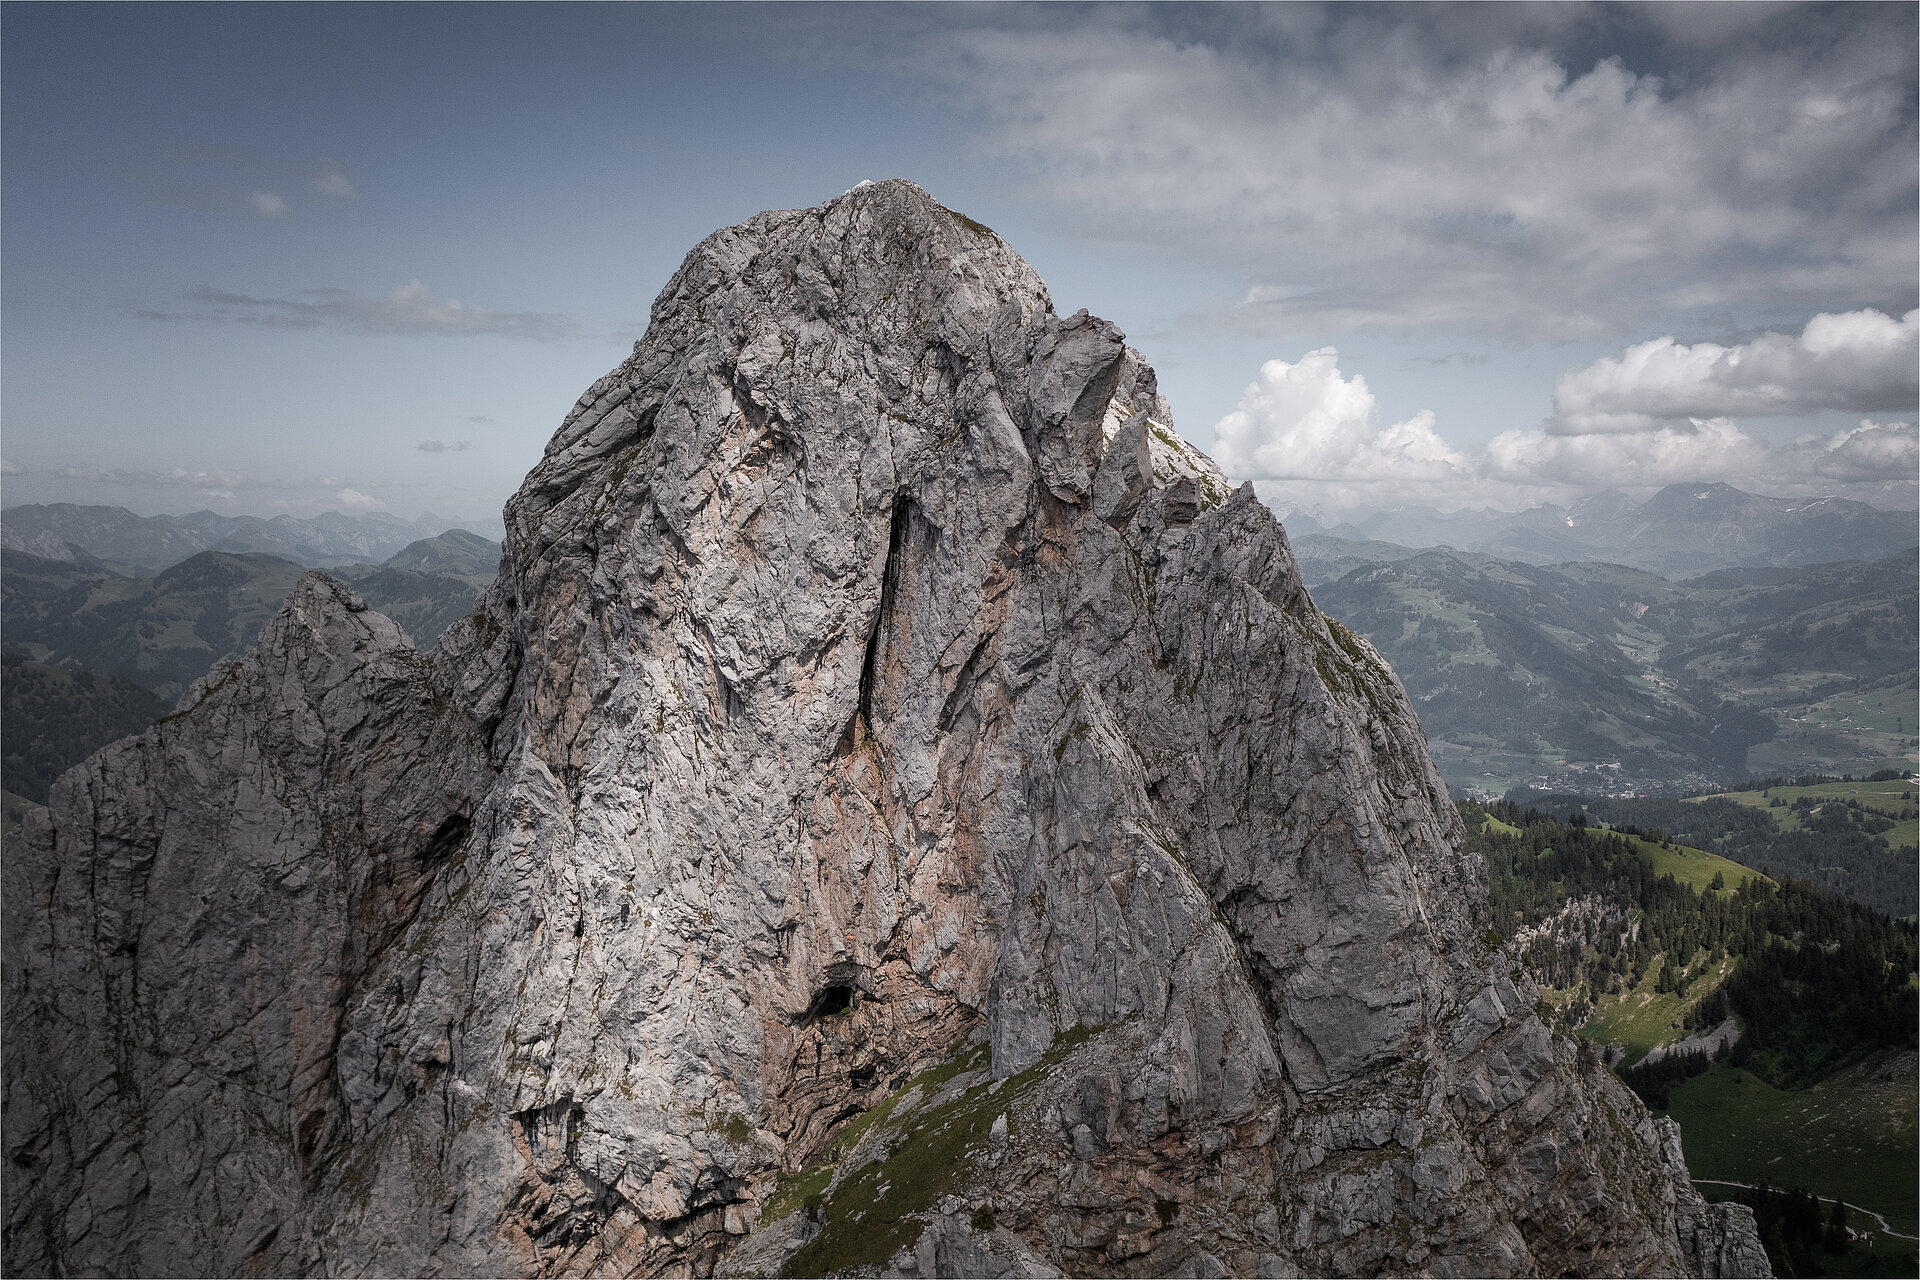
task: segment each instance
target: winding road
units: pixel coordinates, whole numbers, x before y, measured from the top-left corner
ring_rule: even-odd
[[[1849,1202],[1841,1201],[1849,1209],[1872,1217],[1878,1224],[1882,1234],[1904,1239],[1920,1241],[1920,1237],[1892,1230],[1883,1215],[1873,1210]],[[1692,1182],[1697,1185],[1710,1185],[1731,1186],[1747,1189],[1758,1189],[1754,1184],[1725,1180],[1703,1179],[1693,1178]],[[1836,1198],[1815,1196],[1817,1200],[1830,1203]]]

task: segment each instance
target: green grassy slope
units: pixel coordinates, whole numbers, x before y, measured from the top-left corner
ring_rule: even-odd
[[[35,802],[11,792],[0,791],[0,835],[11,834],[29,810],[38,807]]]
[[[1707,966],[1705,952],[1697,952],[1691,961],[1699,976],[1684,995],[1656,990],[1657,970],[1651,970],[1642,982],[1621,994],[1600,996],[1594,1014],[1580,1027],[1579,1035],[1601,1044],[1619,1044],[1627,1050],[1624,1065],[1636,1063],[1650,1050],[1683,1039],[1691,1032],[1682,1024],[1686,1014],[1714,991],[1732,970],[1732,958],[1723,958],[1718,964]]]
[[[1742,878],[1752,878],[1772,883],[1771,879],[1754,869],[1709,851],[1676,843],[1664,845],[1639,837],[1629,837],[1637,852],[1652,865],[1659,874],[1669,875],[1703,893],[1708,891],[1716,874],[1723,880],[1722,893],[1737,888]]]
[[[1819,805],[1829,800],[1852,801],[1893,820],[1894,826],[1883,834],[1891,846],[1920,844],[1920,815],[1915,814],[1920,795],[1912,781],[1904,778],[1894,780],[1839,782],[1802,786],[1779,786],[1766,789],[1723,792],[1711,796],[1693,797],[1693,801],[1720,798],[1751,807],[1766,809],[1783,831],[1806,829],[1803,813],[1808,819],[1818,812],[1799,809],[1794,802],[1804,797]]]
[[[1894,917],[1912,916],[1920,905],[1920,848],[1914,843],[1920,809],[1912,799],[1916,788],[1899,778],[1883,781],[1851,781],[1669,798],[1657,797],[1626,798],[1515,789],[1508,797],[1512,802],[1569,820],[1577,816],[1619,828],[1655,832],[1772,874],[1807,880]]]

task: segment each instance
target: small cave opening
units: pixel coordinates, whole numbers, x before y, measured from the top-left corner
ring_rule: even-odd
[[[854,1006],[856,989],[852,983],[834,983],[827,986],[815,996],[808,1010],[808,1017],[813,1018],[831,1016],[846,1013]]]
[[[849,1073],[849,1084],[854,1089],[864,1091],[872,1088],[878,1077],[878,1067],[871,1065],[866,1067],[855,1069]]]
[[[456,813],[446,817],[417,855],[418,864],[425,869],[433,869],[447,862],[455,852],[464,846],[471,832],[471,822],[464,814]]]

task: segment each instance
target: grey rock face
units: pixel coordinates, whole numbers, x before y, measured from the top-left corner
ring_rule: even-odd
[[[1687,1183],[1676,1145],[1594,1059],[1540,1019],[1525,975],[1484,944],[1486,890],[1400,687],[1377,653],[1313,609],[1278,523],[1176,435],[1150,366],[1103,320],[1057,316],[1037,275],[992,233],[895,181],[714,233],[662,292],[635,353],[583,395],[508,508],[502,576],[429,655],[332,579],[310,574],[251,654],[190,689],[175,717],[71,771],[7,856],[7,1264],[15,1271],[536,1274],[881,1271],[898,1274],[1754,1273],[1751,1222],[1709,1212]]]

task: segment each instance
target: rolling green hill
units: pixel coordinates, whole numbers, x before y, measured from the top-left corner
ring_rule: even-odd
[[[1599,793],[1700,790],[1759,772],[1863,772],[1920,761],[1920,726],[1913,715],[1920,658],[1920,560],[1910,551],[1876,562],[1723,571],[1678,583],[1620,565],[1581,563],[1540,567],[1467,552],[1400,550],[1400,554],[1359,565],[1313,590],[1321,609],[1367,637],[1391,662],[1415,704],[1442,777],[1467,794],[1501,793],[1516,785]],[[1380,546],[1306,538],[1315,565],[1336,568]]]
[[[1708,688],[1681,685],[1658,668],[1661,637],[1641,624],[1643,597],[1673,594],[1671,583],[1612,567],[1608,591],[1572,573],[1588,566],[1539,567],[1444,551],[1430,551],[1392,563],[1357,569],[1314,593],[1322,610],[1365,635],[1386,656],[1405,685],[1426,730],[1436,765],[1450,784],[1472,792],[1501,791],[1526,778],[1581,776],[1620,784],[1655,777],[1667,783],[1744,775],[1748,749],[1778,731],[1770,716],[1725,704]]]
[[[1803,1091],[1781,1090],[1750,1071],[1722,1063],[1670,1090],[1668,1112],[1681,1124],[1689,1170],[1695,1178],[1799,1186],[1880,1211],[1895,1229],[1914,1235],[1920,1229],[1913,1191],[1915,1151],[1920,1134],[1916,1127],[1915,1057],[1913,1052],[1887,1049]]]
[[[200,552],[150,578],[127,578],[100,568],[8,550],[0,552],[0,610],[8,648],[49,664],[126,677],[170,702],[217,661],[243,653],[306,569],[290,561],[259,553]],[[371,605],[398,621],[422,648],[429,647],[446,627],[469,611],[488,578],[477,574],[424,573],[393,565],[346,565],[331,571],[352,582]],[[457,540],[439,547],[409,546],[418,563],[447,562],[468,570],[482,552]]]
[[[1577,814],[1591,822],[1664,833],[1751,866],[1805,879],[1893,916],[1910,916],[1920,909],[1920,848],[1916,848],[1916,797],[1920,790],[1903,776],[1895,779],[1842,781],[1682,798],[1616,798],[1515,789],[1507,799],[1569,821]]]
[[[415,541],[388,558],[381,567],[394,570],[402,570],[428,577],[452,577],[465,580],[478,591],[490,584],[498,569],[502,549],[499,543],[462,529],[450,529],[440,535]],[[349,566],[345,574],[366,566]]]
[[[268,554],[316,568],[388,559],[440,523],[435,516],[409,522],[379,511],[350,516],[331,511],[307,520],[293,517],[224,516],[205,510],[187,515],[140,516],[125,508],[58,503],[17,505],[0,512],[0,548],[100,568],[125,576],[150,577],[203,551]]]
[[[127,678],[171,702],[216,661],[244,651],[306,569],[289,561],[258,553],[200,552],[151,579],[135,579],[10,551],[0,553],[0,605],[9,647],[43,662]]]

